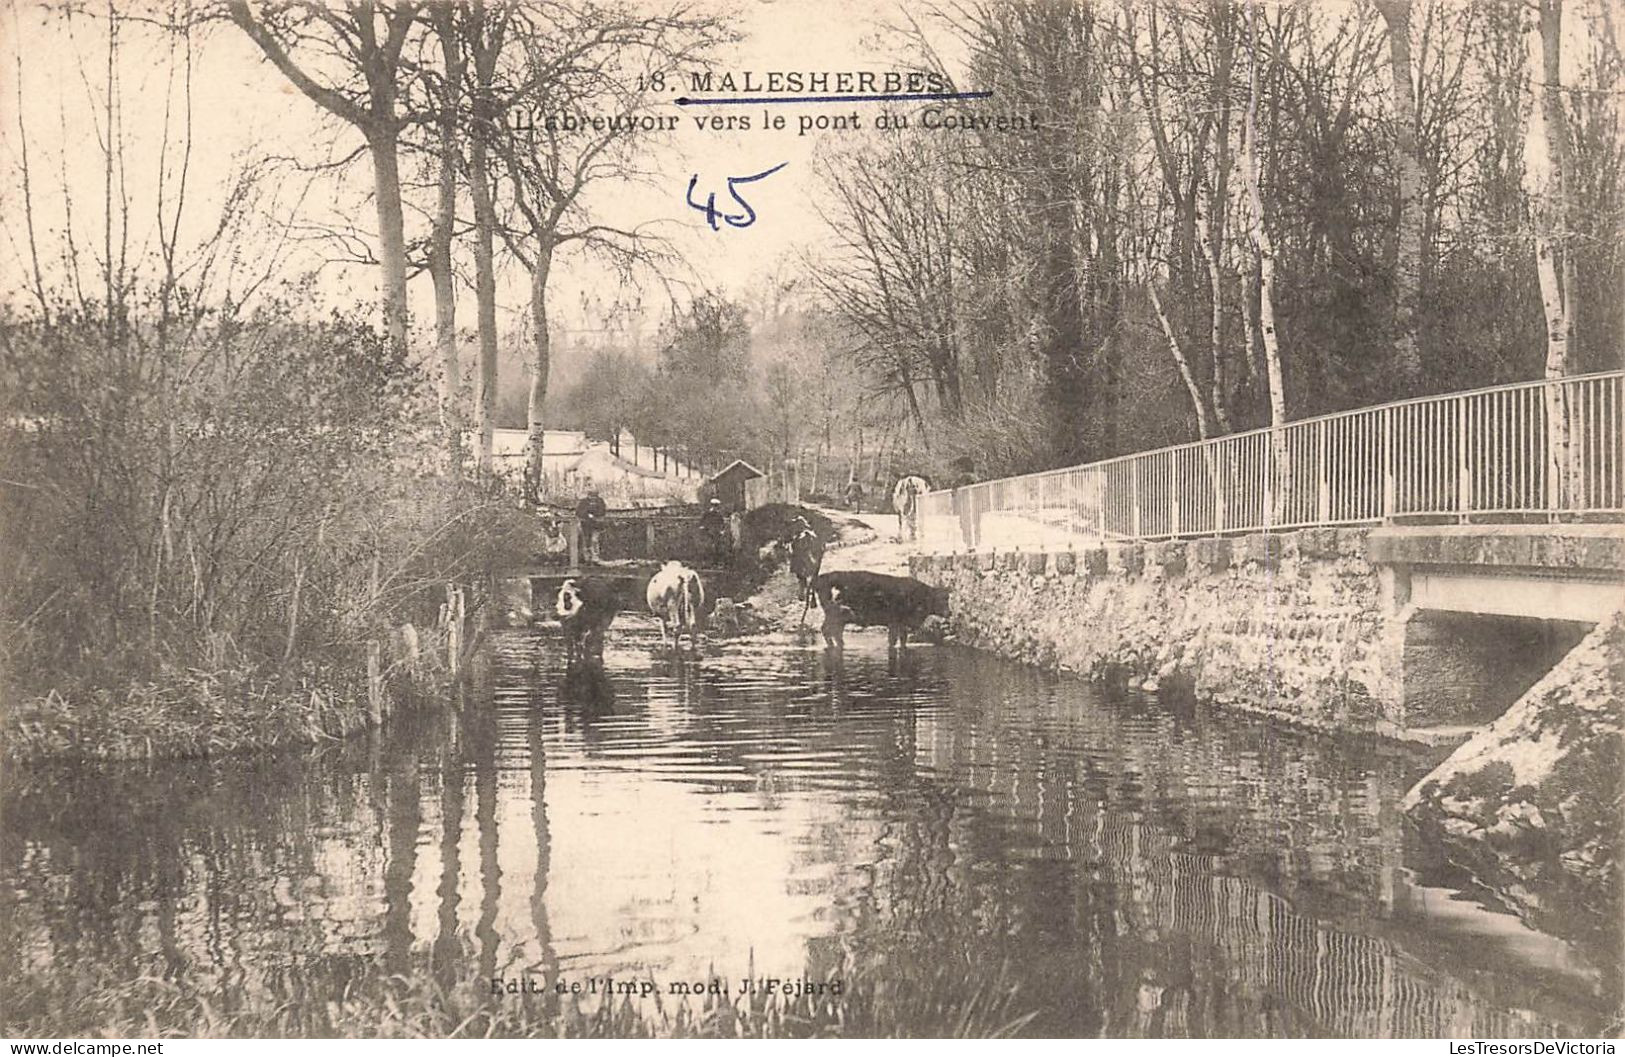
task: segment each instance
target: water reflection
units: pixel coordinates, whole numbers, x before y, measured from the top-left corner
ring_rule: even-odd
[[[497,638],[460,707],[408,718],[381,735],[308,754],[135,768],[7,774],[0,864],[9,905],[0,941],[19,953],[6,973],[43,973],[89,960],[178,974],[232,990],[299,973],[312,1002],[338,996],[354,967],[373,958],[400,970],[427,956],[443,986],[483,988],[492,977],[527,975],[551,984],[614,975],[665,980],[855,972],[904,986],[944,967],[969,967],[1016,989],[1034,1032],[1081,1035],[1591,1035],[1607,1021],[1609,984],[1562,945],[1449,889],[1408,843],[1397,805],[1419,762],[1395,748],[1321,740],[1198,708],[1103,700],[1087,687],[955,649],[923,648],[888,656],[882,635],[854,635],[839,666],[806,641],[787,637],[715,646],[703,660],[660,655],[657,630],[619,627],[602,665],[562,670],[550,641],[516,633]]]

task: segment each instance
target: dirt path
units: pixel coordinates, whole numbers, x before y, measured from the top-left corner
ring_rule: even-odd
[[[841,535],[827,552],[822,567],[823,571],[866,570],[897,575],[908,575],[908,556],[921,552],[918,542],[906,542],[898,540],[898,519],[895,515],[875,514],[859,514],[815,507],[835,524]]]

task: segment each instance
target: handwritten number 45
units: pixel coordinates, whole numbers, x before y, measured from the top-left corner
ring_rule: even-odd
[[[691,177],[686,196],[689,207],[705,214],[706,221],[713,230],[719,230],[719,220],[735,228],[746,228],[757,220],[757,213],[739,192],[738,185],[761,180],[787,166],[787,161],[755,175],[727,178],[728,194],[738,205],[743,212],[725,212],[718,209],[716,203],[717,196],[715,192],[708,194],[703,204],[695,199],[694,192],[700,178],[697,173]]]

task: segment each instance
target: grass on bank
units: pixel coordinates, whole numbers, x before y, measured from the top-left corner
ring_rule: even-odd
[[[110,761],[209,756],[344,738],[370,725],[365,658],[306,664],[296,671],[263,671],[241,666],[213,669],[162,666],[152,677],[115,688],[86,682],[68,683],[6,704],[0,717],[4,759],[16,763],[55,758]],[[443,687],[444,679],[436,669],[411,670],[404,666],[386,676],[386,696],[392,710]]]

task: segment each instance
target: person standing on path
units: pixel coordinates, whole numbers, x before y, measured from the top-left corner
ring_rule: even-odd
[[[590,479],[587,483],[587,490],[578,503],[576,513],[580,535],[582,562],[601,563],[601,532],[607,517],[607,506]]]
[[[710,560],[719,563],[726,563],[732,555],[732,544],[729,521],[719,498],[711,497],[699,520],[699,526]]]

